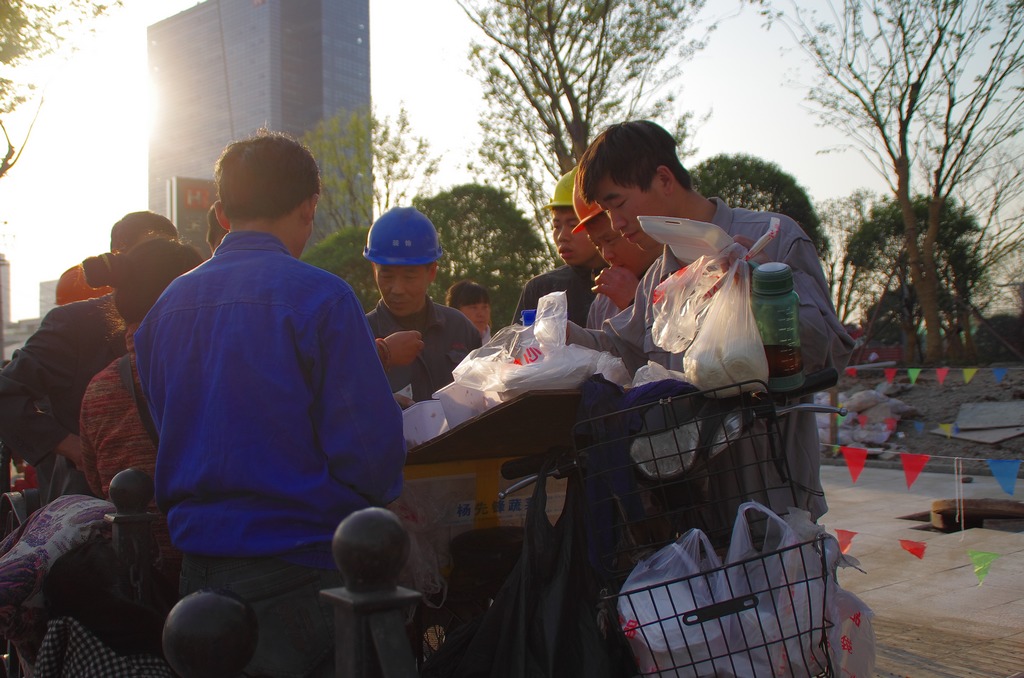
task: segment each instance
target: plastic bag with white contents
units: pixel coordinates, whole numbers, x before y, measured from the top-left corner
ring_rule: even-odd
[[[735,654],[742,649],[751,669],[751,676],[817,675],[829,665],[822,641],[825,610],[827,573],[823,566],[820,540],[803,541],[796,529],[768,508],[756,502],[746,502],[739,507],[725,566],[729,589],[737,596],[749,594],[757,605],[735,615],[728,639],[730,650]]]
[[[618,601],[619,620],[641,674],[680,678],[733,675],[725,644],[728,624],[727,619],[717,618],[695,623],[691,613],[719,602],[727,594],[722,577],[721,563],[705,534],[698,529],[690,529],[678,540],[639,562],[623,585]]]
[[[767,360],[760,334],[751,309],[751,276],[749,264],[744,259],[736,259],[722,278],[722,285],[712,296],[705,320],[692,344],[684,355],[683,370],[688,381],[703,390],[719,389],[739,383],[754,380],[766,382],[769,374]],[[729,389],[713,394],[718,397],[735,395],[738,389]],[[743,390],[754,390],[762,387],[754,382],[743,385]]]

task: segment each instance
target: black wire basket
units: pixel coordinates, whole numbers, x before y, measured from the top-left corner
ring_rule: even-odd
[[[689,529],[699,527],[719,550],[727,548],[739,504],[754,500],[782,514],[796,504],[796,489],[782,448],[774,405],[762,382],[749,382],[718,391],[699,391],[625,409],[580,422],[575,429],[577,467],[583,476],[586,496],[588,546],[591,564],[616,589],[641,558],[672,542]]]
[[[624,590],[606,599],[617,612],[619,626],[631,649],[640,674],[677,678],[703,676],[758,678],[769,676],[834,676],[826,635],[830,625],[825,616],[829,574],[824,553],[824,535],[814,539],[705,571],[637,589]]]

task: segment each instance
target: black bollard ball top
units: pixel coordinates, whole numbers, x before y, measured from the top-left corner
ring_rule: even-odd
[[[344,578],[346,588],[354,592],[389,591],[396,587],[398,576],[409,554],[409,538],[400,520],[394,513],[382,508],[368,508],[354,512],[341,522],[335,532],[332,544],[334,558]]]
[[[182,598],[171,610],[164,625],[162,645],[167,660],[176,673],[184,678],[221,678],[240,675],[255,653],[258,640],[258,621],[251,607],[230,591],[201,590]]]
[[[133,468],[120,471],[112,479],[109,486],[109,497],[119,514],[134,514],[145,513],[150,502],[154,495],[154,484],[152,478],[143,471]]]

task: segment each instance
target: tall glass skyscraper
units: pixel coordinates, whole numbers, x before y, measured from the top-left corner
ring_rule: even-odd
[[[298,136],[341,109],[352,111],[370,107],[369,18],[368,0],[208,0],[148,28],[149,71],[158,93],[156,118],[149,149],[149,205],[152,210],[170,216],[169,189],[173,177],[211,179],[214,162],[228,142],[247,137],[261,126]]]

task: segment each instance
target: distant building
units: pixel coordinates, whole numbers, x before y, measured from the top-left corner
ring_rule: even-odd
[[[297,137],[340,110],[368,110],[370,106],[369,0],[208,0],[148,28],[149,69],[159,102],[149,150],[149,208],[170,217],[169,182],[174,177],[212,178],[213,163],[228,142],[246,137],[262,126]]]

